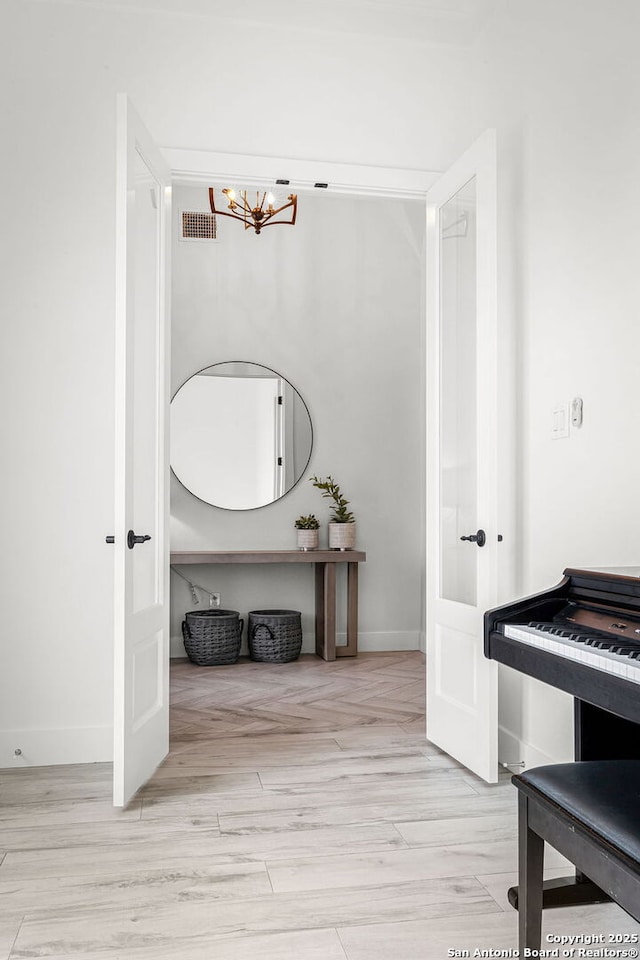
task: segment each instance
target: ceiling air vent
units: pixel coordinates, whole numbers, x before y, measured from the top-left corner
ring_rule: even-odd
[[[215,214],[210,213],[200,212],[182,211],[182,224],[181,239],[186,240],[217,240],[217,226]]]

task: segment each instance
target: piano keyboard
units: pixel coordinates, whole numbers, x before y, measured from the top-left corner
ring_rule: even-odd
[[[554,623],[532,622],[528,624],[503,624],[503,634],[507,637],[550,653],[625,679],[640,684],[640,643],[630,643],[624,638],[595,634],[577,632],[568,627]]]

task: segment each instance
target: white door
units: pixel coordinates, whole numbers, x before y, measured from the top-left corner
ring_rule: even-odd
[[[496,164],[494,131],[487,131],[434,185],[427,193],[427,329],[427,738],[490,783],[497,780],[497,665],[483,657],[483,612],[495,605],[498,592],[497,413],[496,223]]]
[[[169,363],[168,340],[168,230],[170,219],[170,171],[127,99],[121,95],[117,104],[116,327],[116,425],[114,711],[114,805],[124,807],[168,753],[169,687],[169,650],[168,445]]]

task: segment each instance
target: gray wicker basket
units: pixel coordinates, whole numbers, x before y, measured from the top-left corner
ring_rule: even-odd
[[[299,658],[302,642],[301,613],[297,610],[255,610],[248,613],[248,638],[250,658],[255,661],[279,663],[289,662]]]
[[[195,664],[204,666],[232,664],[238,660],[240,650],[242,629],[244,621],[240,619],[237,611],[217,609],[186,612],[182,627],[185,650],[190,660]]]

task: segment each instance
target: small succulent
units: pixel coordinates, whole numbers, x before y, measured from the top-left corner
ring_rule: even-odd
[[[301,516],[296,520],[294,525],[296,529],[307,530],[315,530],[319,529],[320,523],[314,515],[310,515],[306,516]]]
[[[333,500],[331,507],[332,514],[330,520],[335,523],[355,523],[355,518],[353,512],[347,510],[347,506],[350,502],[343,497],[341,490],[338,484],[329,476],[322,480],[316,476],[310,478],[314,486],[322,491],[322,496]]]

